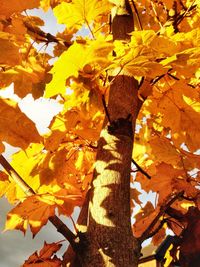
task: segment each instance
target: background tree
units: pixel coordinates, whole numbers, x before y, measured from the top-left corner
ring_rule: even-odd
[[[13,100],[0,99],[0,124],[1,154],[4,150],[3,141],[22,149],[13,155],[11,166],[2,155],[0,161],[5,170],[0,173],[0,193],[16,206],[7,214],[6,229],[19,229],[25,233],[29,224],[34,237],[49,219],[57,229],[71,244],[61,261],[56,255],[61,243],[45,244],[40,253],[35,253],[24,263],[23,267],[32,266],[115,266],[120,267],[137,266],[143,241],[151,237],[154,244],[160,244],[166,234],[166,227],[170,228],[178,238],[171,251],[171,261],[178,262],[182,266],[194,266],[199,260],[199,190],[200,140],[199,135],[200,115],[199,65],[200,44],[200,1],[157,1],[57,0],[3,1],[1,2],[0,19],[0,40],[1,62],[0,85],[2,89],[13,83],[15,93],[22,98],[31,93],[35,99],[41,97],[57,99],[62,105],[62,111],[53,118],[49,126],[49,132],[41,137],[33,122],[24,114]],[[42,8],[46,11],[51,7],[59,23],[66,25],[65,31],[54,36],[44,31],[40,28],[44,23],[41,18],[28,15],[25,10],[32,8]],[[76,205],[83,207],[73,234],[59,218],[60,213],[70,217]],[[137,182],[145,192],[156,191],[156,200],[142,203],[139,197],[142,193]],[[49,43],[53,43],[53,53],[46,53]],[[137,214],[131,215],[134,209],[139,204],[141,208]],[[37,49],[37,44],[43,44],[42,48]]]

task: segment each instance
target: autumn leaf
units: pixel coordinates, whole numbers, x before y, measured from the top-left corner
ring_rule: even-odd
[[[180,189],[179,185],[183,182],[185,184],[185,188],[187,183],[185,178],[184,180],[185,174],[186,173],[182,170],[175,169],[172,165],[162,162],[156,166],[154,166],[154,173],[151,173],[151,177],[154,181],[153,185],[151,181],[144,178],[141,180],[142,184],[142,188],[148,192],[149,190],[153,190],[153,191],[158,193],[159,197],[159,204],[166,200],[168,196],[169,196],[171,191],[175,191],[173,190],[179,191]],[[138,178],[136,177],[137,180],[142,175],[138,174]]]
[[[84,24],[88,25],[93,21],[98,19],[98,15],[99,16],[109,12],[109,8],[110,6],[108,2],[109,1],[101,0],[102,1],[94,0],[74,0],[70,3],[62,2],[61,4],[54,8],[54,13],[57,18],[59,23],[64,23],[68,28],[73,27],[80,28]]]
[[[181,156],[175,147],[171,144],[169,139],[162,137],[156,136],[150,140],[149,143],[150,147],[150,151],[147,153],[155,155],[157,162],[162,162],[162,161],[169,164],[177,166],[178,164],[180,167],[181,163]]]
[[[51,266],[54,267],[60,267],[61,265],[61,261],[55,254],[61,247],[62,245],[58,243],[53,243],[47,244],[49,243],[44,242],[44,245],[42,249],[38,252],[37,251],[32,254],[25,262],[23,265],[23,267],[40,267],[38,266],[45,267]]]
[[[9,2],[5,0],[2,0],[1,3],[1,8],[0,15],[3,16],[8,17],[12,15],[12,14],[17,12],[21,12],[26,9],[31,9],[39,6],[39,0],[31,0],[26,2],[22,0],[14,1],[16,0],[10,0]]]
[[[93,41],[89,41],[88,43],[84,44],[80,44],[75,42],[68,50],[62,53],[62,54],[56,62],[50,72],[53,74],[53,78],[51,82],[46,86],[45,97],[51,97],[59,93],[65,95],[66,91],[66,80],[71,77],[78,77],[80,71],[88,64],[92,64],[97,70],[101,70],[107,66],[109,62],[108,55],[113,49],[113,45],[108,42],[101,37],[97,40]],[[63,71],[63,66],[65,66],[65,71]],[[73,58],[73,61],[70,59]]]
[[[135,236],[140,237],[144,231],[148,228],[148,225],[152,222],[154,217],[155,217],[159,210],[154,208],[152,203],[151,202],[147,202],[145,206],[139,210],[139,212],[133,217],[137,220],[136,221],[133,226],[133,232]]]
[[[36,128],[34,123],[23,113],[20,110],[17,104],[13,101],[6,100],[4,99],[0,99],[0,140],[5,141],[14,146],[23,148],[24,150],[30,143],[34,142],[38,143],[42,140]]]
[[[160,244],[162,243],[166,236],[166,229],[163,227],[153,236],[152,241],[155,246],[161,245]]]
[[[0,52],[2,56],[1,55],[0,63],[1,65],[5,65],[14,66],[21,63],[21,56],[19,52],[19,47],[12,42],[8,39],[3,39],[0,33]]]
[[[52,195],[53,194],[34,195],[26,198],[23,202],[19,204],[8,213],[5,228],[5,230],[12,230],[16,229],[21,230],[24,234],[26,231],[29,223],[30,227],[34,237],[38,232],[42,226],[46,225],[47,221],[48,221],[49,217],[54,216],[56,207],[61,207],[65,202],[72,203],[76,204],[80,203],[81,195],[68,195],[66,190],[60,190],[56,194]],[[74,210],[67,210],[65,205],[65,213],[70,213]]]

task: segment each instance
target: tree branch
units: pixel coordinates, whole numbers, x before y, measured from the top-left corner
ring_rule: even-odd
[[[10,164],[3,156],[4,155],[0,155],[0,163],[6,171],[12,178],[16,183],[23,191],[27,196],[31,196],[36,194],[34,191],[22,178],[15,170]],[[61,220],[55,215],[50,217],[49,216],[49,221],[54,225],[58,232],[62,234],[69,242],[74,250],[76,251],[78,248],[78,242],[77,237]]]
[[[137,167],[138,171],[139,171],[149,179],[151,179],[151,176],[144,170],[140,167],[134,159],[132,159],[132,163]]]
[[[153,229],[156,224],[159,220],[160,218],[173,203],[178,199],[183,196],[184,192],[185,191],[183,191],[176,193],[177,194],[171,196],[171,197],[166,204],[162,205],[159,212],[152,222],[151,223],[143,233],[140,237],[139,240],[142,242],[152,236],[152,234],[154,231]]]
[[[70,41],[60,40],[53,35],[49,33],[47,33],[41,30],[40,28],[32,26],[30,23],[26,22],[24,22],[24,24],[28,31],[30,31],[32,33],[36,34],[42,38],[38,41],[49,43],[53,42],[56,43],[62,43],[65,47],[69,48],[72,44],[73,42]]]
[[[150,238],[154,236],[162,227],[167,221],[167,219],[165,219],[161,220],[161,221],[157,228],[154,229],[156,230],[153,230],[150,234],[149,232],[148,238]]]

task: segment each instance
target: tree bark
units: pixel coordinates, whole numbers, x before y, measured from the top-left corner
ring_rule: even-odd
[[[90,191],[90,197],[88,215],[87,235],[88,245],[84,250],[82,256],[82,266],[87,267],[133,267],[137,266],[140,252],[140,245],[135,237],[133,237],[130,218],[130,175],[135,123],[141,104],[138,98],[138,82],[132,77],[123,75],[119,75],[113,79],[110,89],[107,109],[110,117],[110,122],[106,119],[99,139],[93,181]],[[131,39],[129,33],[134,30],[133,16],[129,7],[128,1],[122,1],[121,6],[116,8],[116,13],[112,22],[112,27],[113,39],[127,40]]]
[[[120,74],[115,77],[110,77],[111,83],[107,110],[110,118],[105,118],[104,125],[99,138],[97,155],[92,185],[88,193],[89,201],[89,207],[84,206],[84,212],[81,211],[78,224],[83,226],[79,230],[84,230],[85,234],[80,234],[80,241],[76,252],[76,256],[69,266],[76,267],[137,267],[141,248],[139,241],[133,237],[131,225],[130,198],[130,176],[134,134],[136,119],[142,103],[138,97],[138,82],[132,77]],[[112,32],[114,40],[119,40],[130,41],[130,34],[134,29],[133,17],[128,0],[121,0],[119,6],[115,8],[115,13],[112,23]],[[72,260],[74,252],[68,250],[66,254],[65,262],[69,262],[68,255]],[[86,214],[88,215],[86,226],[84,226]]]

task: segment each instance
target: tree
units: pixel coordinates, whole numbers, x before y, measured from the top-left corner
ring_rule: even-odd
[[[166,234],[166,228],[171,229],[178,238],[170,252],[172,256],[164,263],[167,267],[170,261],[178,263],[182,266],[194,266],[199,260],[200,245],[198,236],[200,215],[199,180],[200,157],[198,151],[200,147],[199,129],[200,121],[200,97],[199,78],[200,30],[198,26],[200,18],[200,2],[187,0],[179,1],[162,1],[52,0],[8,1],[2,0],[0,14],[1,31],[0,40],[1,62],[0,85],[2,89],[13,83],[15,93],[22,98],[31,93],[35,99],[42,97],[56,99],[62,104],[62,111],[53,118],[49,126],[50,131],[41,137],[32,121],[24,114],[13,100],[0,99],[0,123],[1,153],[4,151],[4,141],[21,149],[13,155],[11,166],[1,154],[0,163],[6,169],[0,173],[0,188],[1,196],[5,195],[10,203],[16,205],[7,215],[5,230],[18,229],[25,233],[29,224],[34,237],[49,220],[64,237],[71,243],[61,261],[55,254],[60,249],[60,243],[45,244],[41,251],[30,256],[23,266],[92,266],[101,267],[105,266],[130,267],[138,266],[142,242],[151,237],[154,244],[160,244]],[[26,10],[33,8],[52,9],[59,23],[66,25],[65,31],[54,36],[42,30],[43,19],[26,14]],[[76,205],[82,207],[74,233],[60,220],[59,215],[71,216]],[[150,201],[142,203],[139,197],[142,193],[136,183],[140,184],[143,191],[156,193],[155,204]],[[53,53],[47,53],[49,43],[53,43]],[[137,205],[141,207],[137,214],[131,215]],[[37,49],[35,44],[43,44],[42,48]]]

